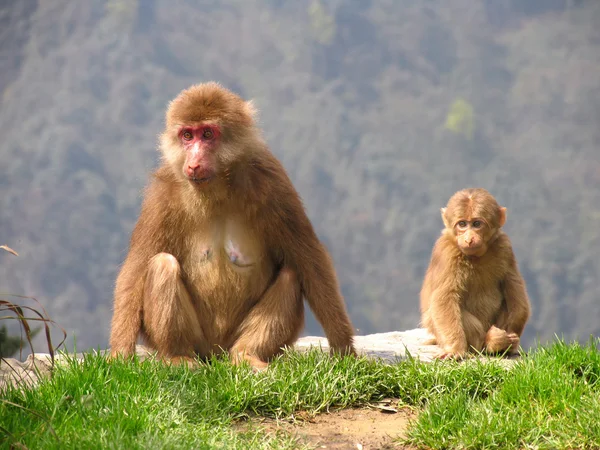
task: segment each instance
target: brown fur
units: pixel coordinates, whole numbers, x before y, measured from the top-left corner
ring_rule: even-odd
[[[442,217],[446,227],[434,247],[430,263],[426,273],[420,297],[421,301],[422,324],[435,336],[437,342],[442,348],[441,357],[463,357],[469,349],[492,353],[517,351],[522,333],[530,314],[530,305],[524,281],[519,271],[509,238],[501,229],[506,217],[506,209],[499,206],[493,196],[483,189],[466,189],[456,193],[449,201],[447,207],[442,209]],[[477,228],[473,225],[478,220],[484,224]],[[467,221],[467,227],[461,227],[460,221]]]
[[[206,357],[213,353],[229,351],[234,363],[246,358],[254,367],[263,367],[283,346],[293,344],[304,324],[303,295],[323,327],[333,352],[354,353],[352,326],[347,314],[329,254],[318,239],[306,214],[299,196],[282,166],[267,148],[254,124],[252,105],[215,83],[206,83],[184,90],[170,105],[166,115],[166,129],[161,137],[162,165],[155,173],[145,193],[141,213],[132,235],[129,252],[116,282],[111,338],[112,354],[132,355],[139,334],[167,360],[188,361],[196,355]],[[187,178],[183,170],[189,159],[178,133],[182,126],[193,126],[216,123],[222,132],[215,151],[201,161],[217,174],[207,183],[197,184]],[[232,259],[239,253],[239,261]]]

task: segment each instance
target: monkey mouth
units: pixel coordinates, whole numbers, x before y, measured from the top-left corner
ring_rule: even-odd
[[[483,245],[478,245],[480,246],[472,247],[462,247],[461,250],[464,255],[470,257],[476,257],[481,256],[483,249],[484,251]]]
[[[214,175],[209,175],[211,176],[201,177],[188,177],[188,178],[192,183],[197,184],[203,184],[207,183],[213,179],[214,177]]]

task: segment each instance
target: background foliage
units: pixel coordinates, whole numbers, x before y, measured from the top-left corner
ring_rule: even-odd
[[[449,2],[394,0],[322,0],[291,2],[276,0],[137,0],[51,1],[21,0],[0,4],[0,241],[19,249],[19,259],[0,254],[2,290],[34,296],[46,306],[50,316],[69,331],[80,349],[107,345],[113,283],[139,209],[141,190],[157,160],[156,143],[167,101],[193,82],[216,80],[256,103],[268,143],[285,165],[304,200],[311,220],[333,255],[353,322],[361,333],[406,329],[418,326],[418,294],[432,246],[442,226],[438,210],[456,190],[474,185],[488,188],[509,211],[507,226],[533,302],[534,314],[525,336],[528,344],[560,334],[573,339],[599,333],[600,217],[600,2],[593,0],[456,0]],[[306,333],[322,332],[311,318]]]

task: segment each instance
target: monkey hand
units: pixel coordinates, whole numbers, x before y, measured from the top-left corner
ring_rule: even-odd
[[[347,345],[345,346],[334,346],[330,347],[330,354],[331,356],[335,355],[346,356],[351,356],[356,357],[357,353],[353,345]]]
[[[460,360],[465,359],[468,355],[468,351],[466,345],[451,345],[445,346],[434,356],[438,359],[443,359]]]
[[[448,360],[454,360],[459,361],[465,359],[467,356],[467,352],[452,352],[440,351],[436,356],[435,354],[435,358],[439,359]]]
[[[520,337],[515,333],[507,333],[507,337],[510,343],[509,349],[508,349],[510,354],[513,354],[518,352],[520,343]]]
[[[114,348],[109,351],[111,352],[107,354],[107,359],[109,362],[118,359],[122,359],[131,358],[135,352],[129,350],[123,349]]]
[[[505,330],[492,325],[486,334],[485,341],[485,345],[487,353],[502,353],[506,352],[509,354],[513,354],[518,351],[520,340],[519,336],[513,332],[508,332]]]

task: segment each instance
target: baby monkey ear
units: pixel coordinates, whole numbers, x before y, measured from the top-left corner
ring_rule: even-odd
[[[500,207],[498,217],[498,223],[499,227],[501,227],[505,224],[507,216],[507,208],[505,207]]]
[[[441,211],[441,216],[444,224],[446,228],[450,229],[453,227],[451,227],[445,214],[447,209],[448,208],[443,207],[440,211]]]

